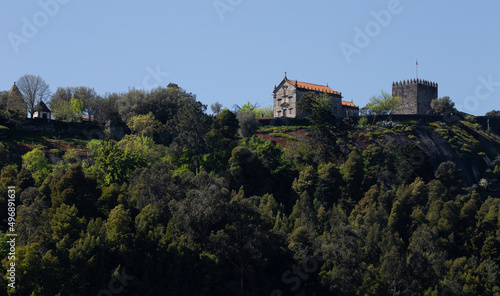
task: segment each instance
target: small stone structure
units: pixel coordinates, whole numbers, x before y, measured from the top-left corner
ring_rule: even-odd
[[[274,117],[297,118],[305,117],[307,113],[301,113],[297,108],[297,102],[307,93],[312,92],[318,95],[326,94],[333,104],[333,112],[336,117],[355,117],[359,116],[359,107],[351,102],[342,101],[342,96],[340,92],[334,91],[327,85],[321,85],[297,81],[298,80],[289,80],[285,73],[285,77],[279,85],[274,87],[273,96],[273,111]]]
[[[51,118],[51,111],[43,101],[40,101],[35,107],[34,109],[33,118],[38,118],[50,120]]]
[[[15,82],[14,83],[8,94],[7,106],[7,110],[8,109],[16,110],[22,112],[26,112],[26,104],[20,91]]]
[[[430,106],[431,100],[438,98],[438,84],[434,82],[430,82],[422,79],[413,79],[399,82],[393,82],[392,87],[392,96],[399,96],[402,101],[401,109],[397,111],[393,111],[393,114],[418,114],[423,115],[430,114],[432,111]]]

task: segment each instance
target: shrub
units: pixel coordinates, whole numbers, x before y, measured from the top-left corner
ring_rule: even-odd
[[[61,156],[65,153],[62,150],[58,149],[50,149],[50,153],[51,153],[57,156]]]
[[[358,122],[358,125],[362,127],[364,127],[368,125],[368,121],[367,117],[361,117]]]

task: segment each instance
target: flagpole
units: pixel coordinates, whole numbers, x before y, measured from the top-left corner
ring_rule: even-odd
[[[416,61],[416,78],[418,81],[418,58]]]

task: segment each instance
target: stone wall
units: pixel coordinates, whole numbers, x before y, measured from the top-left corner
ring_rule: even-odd
[[[418,84],[417,96],[418,106],[418,114],[427,114],[427,112],[431,110],[431,101],[438,98],[438,93],[437,84],[434,86],[429,83],[423,83]]]
[[[477,123],[479,123],[484,130],[488,130],[488,129],[492,132],[498,135],[500,135],[500,116],[477,116],[475,119]]]
[[[15,126],[11,127],[11,131],[20,131],[41,132],[77,138],[88,139],[102,139],[109,138],[119,140],[124,137],[126,128],[122,125],[116,122],[99,123],[95,122],[65,122],[54,120],[49,120],[37,118],[32,119],[26,118]]]

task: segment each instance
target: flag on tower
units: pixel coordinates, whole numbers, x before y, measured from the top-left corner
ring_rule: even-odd
[[[418,60],[416,60],[416,64],[418,67]]]

